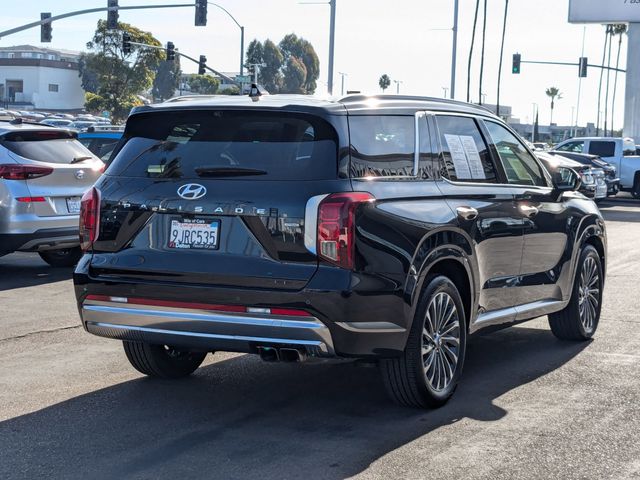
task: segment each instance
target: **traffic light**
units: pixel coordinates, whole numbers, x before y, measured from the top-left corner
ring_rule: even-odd
[[[586,78],[587,76],[588,58],[586,57],[580,57],[579,62],[579,77],[582,78]]]
[[[41,42],[52,42],[52,22],[47,22],[42,24],[41,25]],[[51,18],[51,12],[42,12],[41,15],[41,20],[43,20]]]
[[[131,54],[131,38],[129,34],[125,32],[122,35],[122,49],[124,54],[127,55]]]
[[[107,29],[112,30],[116,30],[118,27],[118,19],[119,17],[118,10],[109,10],[107,18]],[[118,0],[108,0],[108,7],[118,7]]]
[[[521,54],[517,53],[513,55],[512,72],[514,74],[520,74],[521,66]]]
[[[175,57],[175,47],[173,42],[167,42],[166,47],[166,60],[169,61],[174,61]]]
[[[195,26],[206,26],[207,22],[207,0],[196,0],[195,5]]]
[[[199,60],[198,75],[204,75],[205,73],[207,59],[206,56],[202,55],[200,55]]]

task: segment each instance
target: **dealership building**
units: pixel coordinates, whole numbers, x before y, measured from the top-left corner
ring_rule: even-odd
[[[85,100],[80,78],[78,64],[80,52],[57,49],[44,48],[27,45],[0,48],[0,107],[21,110],[50,110],[55,111],[78,110],[83,108]]]

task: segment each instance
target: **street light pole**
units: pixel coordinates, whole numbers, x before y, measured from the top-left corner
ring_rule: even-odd
[[[235,23],[240,29],[241,34],[240,49],[240,62],[239,75],[242,76],[244,67],[244,26],[240,25],[239,23],[228,10],[221,6],[213,2],[206,2],[210,5],[214,6],[218,8],[227,14]]]
[[[457,46],[458,26],[458,22],[459,0],[455,0],[454,5],[453,34],[452,50],[451,71],[451,81],[450,85],[451,99],[455,98],[456,67],[457,59]]]
[[[341,77],[341,96],[344,96],[344,92],[345,76],[348,76],[348,73],[338,72]]]
[[[329,51],[328,80],[328,91],[329,95],[333,95],[333,81],[334,61],[335,39],[335,29],[336,7],[336,0],[329,0],[330,10],[330,28]]]
[[[395,84],[396,82],[397,92],[395,93],[399,94],[400,92],[400,84],[404,83],[402,82],[404,81],[397,80],[393,80],[394,82]]]
[[[535,142],[535,139],[534,135],[535,131],[535,120],[536,112],[538,105],[537,103],[532,103],[533,110],[531,123],[532,127],[531,136],[531,143]]]

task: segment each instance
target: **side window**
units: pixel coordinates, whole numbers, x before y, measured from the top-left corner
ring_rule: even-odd
[[[543,171],[533,156],[528,152],[519,139],[504,127],[494,122],[489,121],[485,121],[485,124],[504,168],[507,179],[510,184],[543,186],[547,186]]]
[[[462,181],[473,181],[485,183],[497,183],[497,177],[495,168],[491,160],[487,146],[474,119],[469,117],[449,116],[443,115],[436,117],[443,157],[442,173],[451,180]]]
[[[611,157],[615,156],[615,142],[607,141],[591,141],[589,148],[589,154],[596,155],[602,157]]]
[[[349,116],[349,124],[351,149],[351,159],[350,174],[351,178],[401,176],[414,177],[415,123],[415,116],[390,116],[369,115],[365,116]]]
[[[584,142],[579,141],[575,141],[573,142],[569,142],[556,148],[556,150],[561,151],[571,152],[578,153],[582,153],[584,149]]]

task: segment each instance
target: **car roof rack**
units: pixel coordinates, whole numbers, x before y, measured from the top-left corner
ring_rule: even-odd
[[[119,132],[123,132],[125,127],[122,125],[95,125],[87,127],[86,132],[90,133],[94,133]]]

